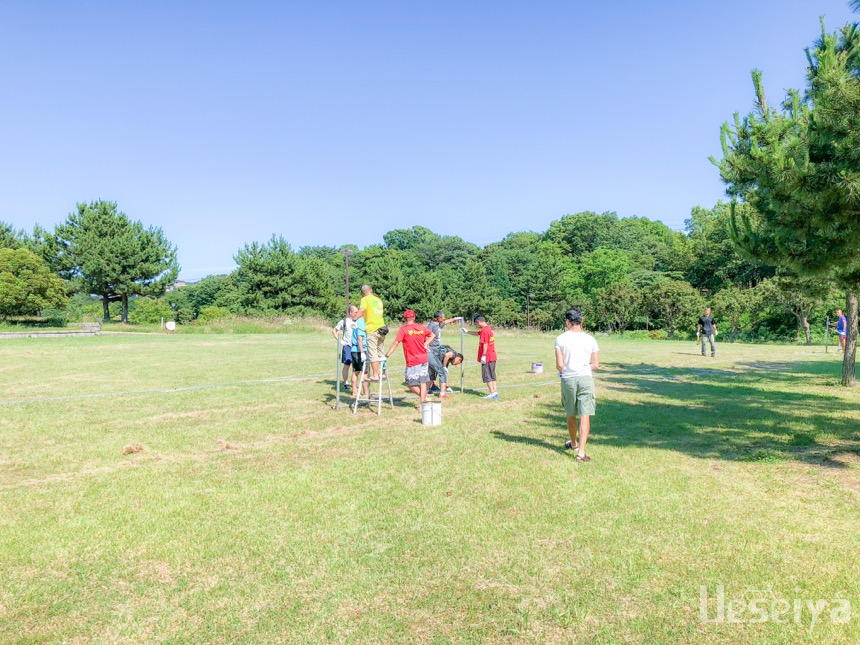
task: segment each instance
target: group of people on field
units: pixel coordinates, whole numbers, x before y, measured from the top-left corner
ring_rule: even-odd
[[[398,345],[402,344],[406,367],[405,379],[407,387],[419,397],[420,404],[425,402],[429,393],[437,393],[440,398],[445,398],[454,391],[448,386],[448,368],[462,363],[463,355],[441,342],[442,330],[446,325],[460,321],[462,333],[479,335],[478,360],[482,367],[482,376],[489,389],[488,399],[498,399],[495,374],[496,356],[494,333],[483,316],[476,316],[474,321],[480,331],[471,331],[465,328],[462,317],[446,318],[443,310],[436,311],[433,320],[426,326],[416,322],[416,313],[410,309],[403,313],[404,322],[387,351],[385,349],[385,337],[389,332],[384,316],[384,304],[368,284],[361,286],[362,297],[358,306],[350,305],[346,317],[337,323],[332,332],[337,340],[339,332],[342,345],[341,356],[343,381],[348,382],[351,368],[352,398],[369,397],[369,382],[386,378],[388,369],[382,369]]]
[[[495,334],[482,315],[473,319],[479,331],[471,331],[462,326],[463,319],[459,317],[446,319],[442,310],[435,312],[433,320],[426,326],[416,323],[416,313],[410,309],[403,313],[404,322],[388,351],[384,351],[384,338],[388,331],[383,319],[383,304],[368,285],[363,285],[360,307],[350,306],[347,317],[336,326],[333,332],[344,331],[343,339],[351,338],[349,353],[345,345],[342,356],[344,381],[347,377],[351,363],[353,369],[352,384],[353,396],[367,396],[367,382],[357,383],[363,364],[371,360],[373,374],[368,380],[379,380],[380,364],[391,356],[398,345],[402,343],[406,365],[406,384],[424,403],[430,388],[438,378],[439,398],[445,398],[451,390],[447,386],[447,366],[461,364],[463,356],[441,342],[442,327],[459,320],[462,333],[479,336],[478,360],[481,365],[482,379],[490,391],[484,398],[497,400]],[[583,315],[580,309],[574,307],[565,312],[566,331],[555,338],[555,362],[561,385],[561,401],[566,415],[569,438],[565,443],[565,449],[576,451],[577,462],[590,461],[586,449],[596,405],[593,371],[600,368],[598,343],[594,337],[583,330]],[[704,357],[709,344],[711,358],[715,357],[718,328],[709,306],[697,322],[696,335]],[[836,310],[837,320],[834,325],[844,352],[848,321],[841,310]]]

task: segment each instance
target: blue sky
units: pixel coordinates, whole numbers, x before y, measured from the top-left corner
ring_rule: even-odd
[[[483,245],[518,230],[544,230],[563,214],[587,210],[650,217],[680,230],[694,205],[712,206],[725,193],[708,155],[719,155],[719,123],[752,108],[751,68],[762,68],[769,97],[781,98],[786,88],[803,86],[806,47],[819,35],[818,16],[825,15],[829,30],[855,19],[844,0],[722,0],[718,2],[487,2],[121,2],[45,1],[0,3],[0,74],[3,111],[0,120],[0,219],[30,231],[35,223],[52,229],[81,201],[110,199],[132,218],[161,227],[177,248],[185,280],[231,270],[234,253],[245,244],[281,234],[294,246],[380,243],[385,231],[419,225]]]

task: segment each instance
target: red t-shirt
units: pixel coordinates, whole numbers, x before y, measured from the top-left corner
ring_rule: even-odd
[[[487,362],[493,362],[497,361],[495,345],[495,336],[490,326],[485,326],[479,331],[478,361],[482,359],[483,348],[485,344],[487,345],[486,354],[486,358]]]
[[[422,325],[415,323],[409,323],[400,328],[395,340],[402,343],[407,367],[410,367],[428,362],[428,354],[424,345],[426,337],[432,334],[430,330]]]

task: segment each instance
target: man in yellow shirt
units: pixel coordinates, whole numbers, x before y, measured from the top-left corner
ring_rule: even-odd
[[[383,315],[383,303],[373,292],[369,285],[365,284],[361,288],[362,297],[360,301],[358,315],[364,317],[366,325],[367,339],[367,360],[371,362],[373,375],[372,380],[378,380],[380,361],[385,360],[384,343],[384,337],[387,332]]]

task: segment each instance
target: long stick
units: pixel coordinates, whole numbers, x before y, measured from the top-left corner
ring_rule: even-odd
[[[461,361],[460,366],[460,391],[462,395],[464,392],[464,375],[465,353],[464,344],[465,334],[462,330],[462,320],[461,323],[461,350],[460,354],[464,357]]]
[[[342,350],[341,348],[342,346],[340,341],[336,338],[336,373],[337,381],[336,398],[336,402],[335,409],[339,409],[340,405],[341,383],[341,379],[340,356]],[[344,327],[345,329],[345,322]]]

